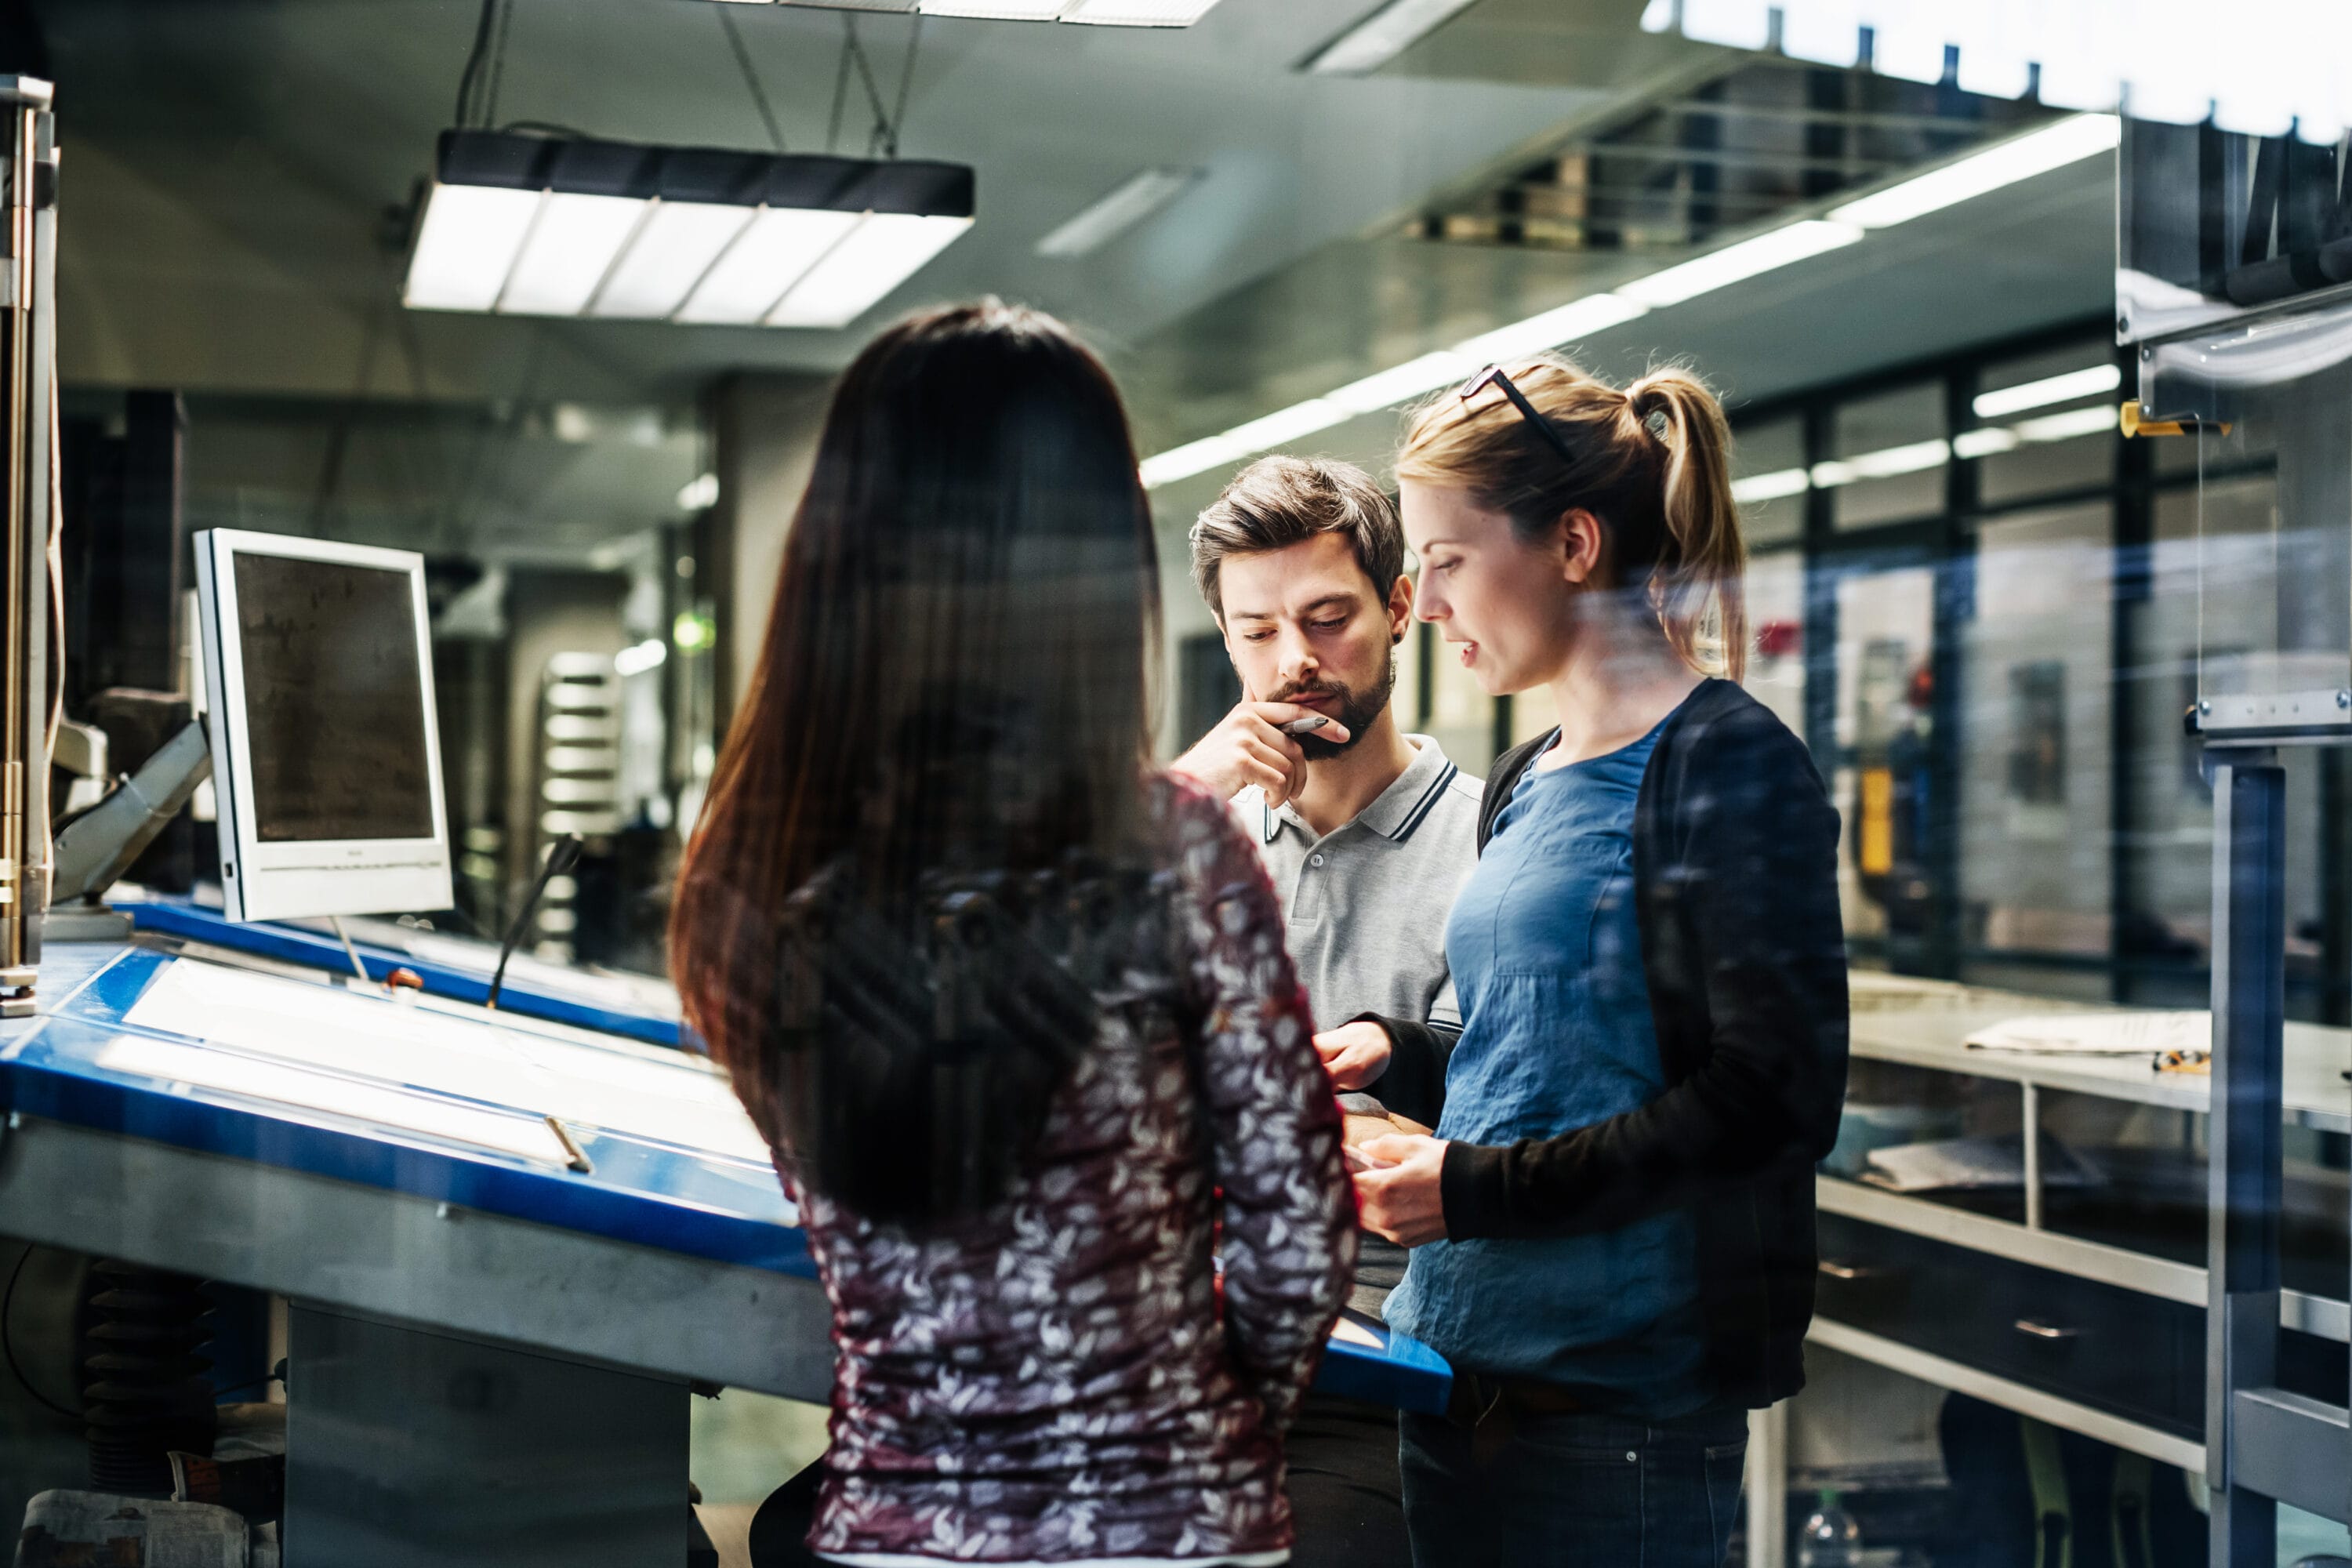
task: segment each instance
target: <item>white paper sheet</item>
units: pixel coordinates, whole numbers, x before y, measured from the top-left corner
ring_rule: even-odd
[[[1972,1048],[2051,1055],[2121,1056],[2156,1056],[2174,1049],[2210,1049],[2212,1015],[2208,1011],[2086,1012],[2014,1016],[1968,1036],[1966,1045]]]
[[[742,1110],[723,1074],[682,1053],[667,1062],[504,1026],[487,1015],[478,1020],[362,993],[182,958],[168,966],[127,1016],[134,1025],[283,1060],[462,1097],[765,1164],[768,1147]]]

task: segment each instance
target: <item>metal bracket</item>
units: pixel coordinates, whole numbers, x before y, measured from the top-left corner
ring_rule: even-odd
[[[70,823],[55,839],[54,897],[58,901],[97,900],[120,878],[186,804],[198,785],[211,775],[212,757],[204,721],[191,721],[101,803]]]

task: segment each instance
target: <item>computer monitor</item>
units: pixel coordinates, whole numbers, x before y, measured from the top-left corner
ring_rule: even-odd
[[[422,557],[413,552],[231,530],[209,530],[194,535],[204,662],[226,912],[235,920],[443,910],[453,902]]]

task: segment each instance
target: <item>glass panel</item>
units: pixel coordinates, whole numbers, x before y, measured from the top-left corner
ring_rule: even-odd
[[[1832,789],[1844,820],[1840,874],[1846,930],[1853,937],[1919,932],[1925,921],[1927,891],[1923,871],[1934,571],[1927,566],[1846,575],[1836,585],[1838,616],[1836,731],[1839,759]]]
[[[2033,975],[2034,988],[2106,996],[2104,965],[2109,944],[2109,707],[2111,642],[2106,613],[2111,580],[2112,508],[2105,504],[2032,514],[1985,527],[1979,537],[1974,618],[1965,630],[1959,698],[1959,879],[1966,947],[2101,963],[2101,970],[2072,976],[2056,969]]]
[[[1458,648],[1441,640],[1429,650],[1432,700],[1427,732],[1436,739],[1450,759],[1467,772],[1482,775],[1496,754],[1494,699],[1480,689],[1472,675],[1459,662]]]
[[[1815,466],[1811,475],[1815,485],[1834,489],[1834,526],[1843,530],[1934,514],[1945,507],[1945,475],[1950,455],[1942,384],[1927,383],[1843,405],[1834,415],[1832,460]]]
[[[1739,502],[1745,537],[1752,547],[1790,541],[1802,535],[1807,484],[1802,418],[1789,416],[1738,430],[1732,458],[1735,497]]]
[[[2173,399],[2193,399],[2209,416],[2196,436],[2200,463],[2198,566],[2201,599],[2199,700],[2212,707],[2208,722],[2337,722],[2344,692],[2352,689],[2352,370],[2343,363],[2352,342],[2339,326],[2334,333],[2281,329],[2189,345],[2205,388],[2187,374],[2163,384]]]
[[[1751,642],[1745,687],[1772,710],[1791,731],[1801,737],[1804,731],[1803,598],[1806,572],[1801,554],[1784,550],[1753,559],[1745,584]]]
[[[2113,480],[2122,373],[2105,343],[2084,343],[1990,365],[1980,374],[1972,409],[1978,426],[1955,438],[1958,455],[1980,458],[1977,484],[1981,503],[1991,507],[2059,491],[2105,485]]]

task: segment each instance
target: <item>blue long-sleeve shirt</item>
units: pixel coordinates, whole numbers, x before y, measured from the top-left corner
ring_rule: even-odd
[[[1635,1110],[1664,1091],[1665,1079],[1646,988],[1633,891],[1632,831],[1637,795],[1664,722],[1640,741],[1613,752],[1522,777],[1449,919],[1445,943],[1465,1026],[1448,1066],[1440,1137],[1488,1146],[1556,1135]],[[1666,1418],[1708,1404],[1694,1220],[1686,1211],[1668,1211],[1612,1230],[1549,1239],[1499,1238],[1433,1243],[1416,1251],[1386,1318],[1467,1370],[1567,1384],[1622,1413]]]

